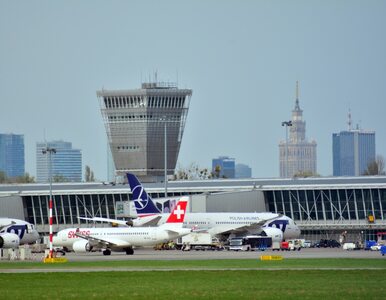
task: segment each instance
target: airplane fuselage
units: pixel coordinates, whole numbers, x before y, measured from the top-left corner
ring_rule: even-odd
[[[284,240],[298,238],[300,235],[300,230],[293,220],[286,216],[279,216],[276,214],[268,212],[258,213],[230,213],[221,212],[217,213],[190,213],[186,215],[183,225],[186,228],[193,228],[196,230],[205,230],[214,235],[239,229],[246,234],[257,234],[262,231],[266,227],[279,228],[283,233]],[[163,214],[158,224],[163,224],[165,221],[166,215]]]
[[[184,229],[180,229],[180,234],[171,230],[166,230],[156,227],[145,227],[147,228],[135,227],[130,228],[124,227],[113,227],[111,228],[72,228],[59,231],[57,235],[54,238],[53,242],[54,246],[60,246],[72,249],[74,242],[85,240],[84,238],[78,236],[77,234],[90,238],[90,244],[93,244],[92,239],[99,240],[108,240],[115,243],[117,245],[107,247],[115,250],[133,246],[149,246],[175,239],[181,236],[181,233],[189,233],[191,230]],[[95,248],[104,248],[101,244],[95,243]]]
[[[0,234],[3,233],[11,233],[15,234],[19,237],[20,241],[20,245],[33,243],[39,238],[39,234],[34,225],[25,221],[16,219],[6,218],[0,218],[0,228],[2,228],[0,232]]]

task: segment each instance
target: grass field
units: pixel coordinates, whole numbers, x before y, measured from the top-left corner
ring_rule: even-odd
[[[386,260],[382,259],[289,259],[280,261],[238,260],[168,261],[125,261],[103,262],[71,262],[64,264],[52,264],[17,262],[0,262],[0,299],[157,299],[258,299],[383,299],[386,294]],[[146,269],[175,269],[168,271],[156,270],[148,271],[70,272],[71,268],[97,268],[102,270],[106,268]],[[28,268],[62,269],[68,272],[48,273],[44,272],[15,274],[1,273],[7,269],[24,269]],[[245,270],[248,268],[257,268],[257,270]],[[197,268],[201,270],[191,270]]]

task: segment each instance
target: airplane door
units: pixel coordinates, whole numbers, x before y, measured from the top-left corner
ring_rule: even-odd
[[[156,230],[152,230],[151,233],[151,238],[153,241],[157,240],[157,233],[156,235],[157,231]]]

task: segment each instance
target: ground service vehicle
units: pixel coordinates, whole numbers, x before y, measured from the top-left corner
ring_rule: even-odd
[[[231,238],[230,241],[229,246],[229,250],[240,251],[260,250],[264,250],[272,246],[272,239],[271,237],[261,236],[244,236],[246,237],[241,237]]]
[[[176,244],[177,248],[180,249],[187,251],[188,250],[222,250],[223,248],[218,239],[216,238],[212,238],[211,234],[209,233],[204,232],[200,233],[192,233],[182,237],[178,238]]]
[[[299,251],[303,246],[303,240],[299,239],[296,239],[292,240],[288,240],[288,250],[292,250],[295,251],[295,250]]]

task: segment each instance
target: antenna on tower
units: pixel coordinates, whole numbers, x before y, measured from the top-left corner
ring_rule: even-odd
[[[296,100],[300,99],[299,98],[299,81],[296,81]]]
[[[347,122],[348,126],[348,130],[351,131],[352,129],[352,120],[351,113],[351,109],[349,108],[348,116],[348,120]]]

